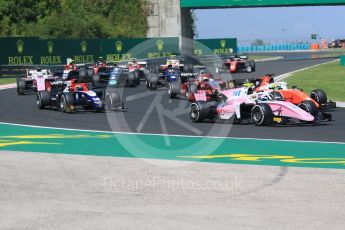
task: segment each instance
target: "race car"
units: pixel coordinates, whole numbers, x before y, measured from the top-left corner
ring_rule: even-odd
[[[184,66],[183,59],[179,58],[178,58],[175,56],[171,56],[171,57],[167,59],[165,64],[161,65],[160,66],[160,71],[163,71],[169,68],[170,67],[174,67],[172,68],[178,69],[182,71],[184,70]]]
[[[17,78],[17,94],[20,95],[24,95],[25,93],[29,93],[36,92],[43,89],[45,79],[52,78],[54,77],[50,70],[48,69],[43,69],[37,68],[35,69],[27,69],[25,75],[25,77],[21,77]]]
[[[136,81],[137,85],[139,85],[141,80],[146,80],[146,76],[149,74],[149,70],[147,68],[147,62],[145,61],[139,61],[136,59],[132,59],[132,60],[128,62],[128,71],[133,73]]]
[[[227,70],[231,72],[229,73],[245,72],[249,73],[257,71],[256,70],[256,65],[255,61],[249,61],[247,56],[243,56],[233,55],[235,56],[230,56],[230,58],[225,60],[224,64]]]
[[[223,79],[219,77],[215,77],[206,69],[205,69],[200,71],[200,72],[195,79],[186,82],[182,84],[181,85],[180,90],[183,98],[185,98],[189,101],[195,101],[195,94],[201,94],[204,90],[207,100],[208,101],[216,99],[217,100],[219,94],[222,90],[226,89],[226,83]]]
[[[306,111],[302,105],[310,105],[311,101],[306,101],[297,106],[289,102],[276,100],[276,101],[265,100],[265,97],[260,99],[258,95],[252,95],[253,89],[249,87],[243,87],[241,88],[223,91],[219,96],[219,101],[215,102],[207,102],[205,94],[196,95],[197,100],[190,105],[190,119],[194,122],[202,122],[206,120],[214,121],[216,119],[228,120],[234,118],[235,123],[244,124],[253,123],[258,126],[264,125],[306,123],[314,123],[321,120],[330,121],[332,118],[330,114],[323,114],[321,119],[319,115],[314,115]]]
[[[298,88],[295,86],[289,89],[286,82],[275,82],[273,76],[275,74],[266,74],[266,75],[258,79],[252,81],[255,85],[255,92],[265,92],[274,100],[284,100],[292,103],[298,106],[302,101],[308,100],[314,103],[316,108],[320,110],[335,109],[336,107],[336,102],[328,101],[327,96],[324,90],[320,89],[316,89],[312,91],[310,95],[306,94],[303,90]]]
[[[57,109],[63,112],[70,113],[77,111],[84,110],[99,112],[103,111],[105,107],[109,108],[113,108],[115,104],[118,105],[118,101],[111,100],[107,99],[106,104],[104,98],[119,98],[119,95],[113,95],[117,92],[91,91],[89,83],[79,83],[76,79],[65,81],[62,79],[58,80],[49,80],[45,82],[45,90],[39,91],[37,93],[36,99],[37,107],[40,109],[44,109],[48,107]]]
[[[95,87],[99,87],[104,86],[108,83],[110,76],[111,72],[113,71],[114,65],[111,64],[106,62],[102,57],[99,57],[98,61],[89,68],[87,70],[87,76],[92,79],[93,86]]]
[[[168,87],[169,90],[172,86],[179,88],[179,84],[181,80],[181,74],[180,70],[171,66],[167,69],[163,71],[166,72],[162,75],[155,74],[151,73],[150,74],[146,76],[146,85],[148,89],[153,90],[157,89],[157,88],[159,85]]]
[[[138,85],[138,81],[137,76],[136,76],[134,71],[131,72],[126,68],[115,67],[110,74],[110,77],[108,82],[108,86],[115,87],[135,87]]]

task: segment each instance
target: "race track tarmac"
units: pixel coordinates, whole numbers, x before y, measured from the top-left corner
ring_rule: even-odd
[[[253,125],[233,125],[226,122],[218,121],[215,123],[204,123],[194,124],[190,121],[188,111],[189,107],[189,103],[181,99],[169,99],[168,95],[165,88],[161,88],[155,91],[148,91],[143,83],[138,87],[134,88],[125,88],[123,94],[126,99],[127,112],[111,112],[107,113],[79,112],[72,114],[66,114],[53,110],[38,110],[36,106],[35,95],[17,96],[15,89],[6,90],[0,91],[1,102],[0,111],[0,122],[16,123],[20,124],[77,129],[95,130],[121,132],[162,134],[179,135],[211,136],[273,139],[318,141],[339,142],[344,142],[345,118],[345,109],[337,109],[333,114],[334,121],[315,125],[299,125],[284,127],[256,127]],[[271,73],[281,74],[310,66],[324,62],[330,61],[332,59],[320,59],[322,60],[279,61],[258,63],[256,72],[251,74],[243,73],[233,75],[234,78],[250,79],[258,77],[268,72]]]

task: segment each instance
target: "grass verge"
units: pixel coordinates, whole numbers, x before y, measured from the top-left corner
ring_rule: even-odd
[[[345,66],[340,66],[339,61],[321,65],[310,69],[295,73],[290,77],[285,80],[288,82],[289,87],[297,86],[305,91],[309,93],[314,89],[323,89],[327,93],[327,97],[331,100],[336,101],[345,101]]]
[[[0,85],[9,84],[16,83],[16,78],[0,78]]]

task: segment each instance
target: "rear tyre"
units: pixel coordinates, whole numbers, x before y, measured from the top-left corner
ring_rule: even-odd
[[[138,85],[140,85],[140,83],[139,70],[138,72],[137,70],[133,72],[135,84]]]
[[[170,82],[168,86],[168,93],[170,98],[176,98],[178,94],[178,93],[180,90],[180,84],[179,86],[178,82]]]
[[[255,72],[256,70],[256,65],[255,61],[249,61],[249,63],[251,67],[252,72]]]
[[[157,76],[151,76],[149,80],[149,88],[150,90],[154,90],[157,89],[158,80]]]
[[[280,100],[280,101],[283,100],[283,97],[281,93],[280,92],[272,91],[274,92],[270,92],[269,95],[269,100],[275,101]]]
[[[26,89],[26,83],[24,79],[18,79],[17,82],[17,94],[20,95],[24,95],[24,93]]]
[[[272,123],[273,117],[273,113],[270,106],[267,104],[264,103],[254,106],[251,112],[251,116],[253,123],[257,126],[268,125]]]
[[[249,62],[246,62],[245,65],[245,69],[247,73],[251,73],[253,71],[252,68],[252,67]]]
[[[196,84],[192,83],[191,83],[187,86],[186,93],[186,99],[191,102],[195,101],[195,94],[197,90],[197,88]]]
[[[198,101],[193,103],[192,104],[190,107],[190,119],[195,123],[202,122],[207,119],[214,120],[216,114],[214,106],[210,106],[205,102]]]
[[[304,101],[297,106],[309,113],[315,117],[319,116],[318,115],[318,109],[314,102],[309,100],[306,100]]]
[[[310,97],[319,104],[323,104],[327,102],[327,96],[325,92],[326,91],[324,91],[320,89],[317,89],[312,91]]]
[[[135,87],[136,85],[136,81],[135,77],[134,72],[130,72],[129,74],[128,72],[128,77],[126,83],[126,87]]]
[[[188,64],[186,64],[185,62],[184,66],[183,71],[187,73],[192,73],[193,71],[193,65],[191,64],[186,63]]]
[[[85,69],[83,69],[79,71],[79,81],[83,83],[87,82],[87,73]]]
[[[60,98],[60,111],[66,113],[70,113],[74,112],[74,99],[73,95],[69,93],[64,93]]]
[[[48,91],[39,91],[38,93],[37,91],[36,98],[36,103],[38,108],[41,109],[45,109],[46,107],[47,106],[51,104],[51,102],[50,95]]]
[[[94,86],[98,84],[99,82],[100,84],[100,76],[97,74],[96,74],[92,76],[92,82]]]
[[[94,70],[92,69],[87,69],[87,76],[90,82],[91,81],[92,81],[94,74]]]

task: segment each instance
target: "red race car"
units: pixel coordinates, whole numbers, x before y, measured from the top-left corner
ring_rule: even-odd
[[[206,70],[202,70],[196,79],[181,84],[181,91],[182,97],[183,97],[192,102],[196,100],[196,94],[199,95],[205,95],[207,100],[208,101],[213,100],[213,99],[217,100],[221,91],[226,88],[226,82],[225,82],[219,77],[215,77],[210,73]]]
[[[241,72],[245,72],[249,73],[251,72],[255,72],[256,68],[256,64],[255,61],[249,61],[247,56],[243,56],[233,55],[235,56],[230,56],[230,58],[226,60],[225,61],[224,63],[226,67],[226,69],[232,73]]]

